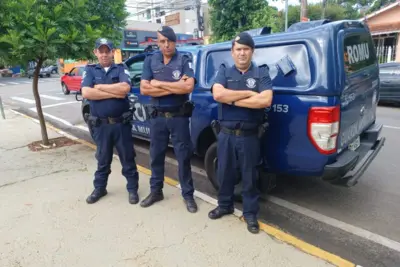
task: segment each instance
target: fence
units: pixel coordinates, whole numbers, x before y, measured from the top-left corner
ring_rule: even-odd
[[[396,57],[396,51],[397,47],[394,45],[392,46],[377,46],[376,49],[377,57],[379,64],[391,62],[395,61]]]

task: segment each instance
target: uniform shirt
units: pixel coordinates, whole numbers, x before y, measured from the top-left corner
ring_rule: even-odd
[[[156,60],[157,64],[161,65],[166,66],[174,64],[174,62],[178,60],[178,55],[179,51],[176,51],[176,52],[173,56],[168,64],[164,64],[164,60],[163,56],[161,52],[157,51],[152,56],[146,57],[145,62],[144,60],[143,70],[141,78],[142,80],[146,80],[150,81],[154,78],[153,73],[151,66],[151,59]],[[190,59],[187,57],[182,57],[183,61],[182,65],[183,67],[183,71],[182,76],[187,75],[188,77],[195,78],[194,76],[194,72],[190,65]]]
[[[154,54],[150,55],[145,59],[141,79],[150,81],[153,79],[166,82],[176,82],[180,80],[183,75],[194,78],[194,72],[190,65],[190,58],[181,54],[176,50],[175,54],[172,57],[168,64],[164,64],[164,57],[160,51],[155,52]],[[157,108],[162,111],[175,111],[179,109],[185,102],[189,100],[189,94],[171,94],[166,96],[156,97],[152,97],[151,102]]]
[[[115,64],[113,63],[110,67],[106,73],[105,69],[99,64],[95,65],[87,65],[84,72],[81,87],[89,87],[93,88],[97,84],[112,84],[116,83],[125,82],[131,85],[129,73],[127,69],[124,65],[120,64]],[[125,99],[115,98],[106,99],[100,100],[89,100],[90,107],[90,111],[91,115],[102,118],[111,117],[119,117],[125,112],[129,110],[129,104],[127,96]]]
[[[225,88],[233,90],[232,88],[227,88],[227,79],[226,74],[228,70],[233,71],[231,76],[240,77],[246,79],[254,77],[254,69],[259,67],[252,62],[250,68],[244,73],[237,69],[235,65],[227,69],[224,65],[221,65],[219,69],[216,77],[213,84],[218,83],[225,87]],[[259,70],[259,85],[258,92],[260,93],[266,90],[272,90],[272,81],[270,77],[268,68],[263,66]],[[220,124],[226,127],[231,128],[251,129],[258,126],[256,123],[245,122],[239,121],[224,121]],[[246,88],[240,88],[240,90],[250,90],[252,89]],[[228,105],[223,103],[219,105]],[[251,109],[249,108],[243,108],[240,109]],[[212,86],[211,90],[214,88]]]
[[[260,75],[259,93],[260,93],[266,90],[272,90],[272,81],[270,77],[268,68],[266,67],[262,67],[261,66],[259,75]],[[221,65],[217,73],[217,75],[214,81],[214,84],[218,83],[222,85],[226,88],[227,84],[227,80],[225,75],[227,70],[227,68],[223,65]],[[246,73],[243,73],[237,69],[238,68],[234,65],[231,67],[229,67],[233,69],[235,75],[244,75],[246,79],[247,78],[251,78],[255,67],[257,67],[255,64],[251,63],[251,67],[249,69]],[[246,90],[246,88],[242,88],[242,90]]]

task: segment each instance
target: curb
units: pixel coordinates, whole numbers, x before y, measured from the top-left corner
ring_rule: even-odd
[[[306,242],[299,239],[273,226],[260,221],[259,220],[260,230],[272,237],[292,246],[308,254],[323,260],[336,266],[345,267],[362,267],[342,258],[339,256],[326,251]],[[61,130],[46,122],[46,127],[54,131],[63,136],[96,150],[96,146],[84,140],[80,139]],[[201,192],[195,190],[194,196],[212,205],[217,206],[217,200]],[[167,184],[178,189],[181,189],[179,182],[169,177],[165,176],[164,179]],[[39,125],[39,120],[12,109],[10,111],[25,118],[30,119]],[[151,175],[151,170],[137,164],[138,171],[149,176]],[[244,222],[241,210],[235,209],[234,215]],[[119,160],[118,156],[114,154],[113,157],[118,160]]]

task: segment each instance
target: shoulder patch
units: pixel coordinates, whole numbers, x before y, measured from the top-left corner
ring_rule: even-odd
[[[259,68],[261,69],[265,69],[269,70],[269,68],[268,64],[262,64],[264,65],[260,65]]]

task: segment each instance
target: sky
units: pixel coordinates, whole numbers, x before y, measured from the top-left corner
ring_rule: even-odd
[[[271,1],[273,0],[268,0],[269,5],[272,6],[277,7],[279,11],[280,10],[284,10],[285,8],[285,1],[283,0]],[[299,5],[300,0],[289,0],[288,3],[290,5]],[[322,3],[321,2],[323,1],[319,0],[307,0],[308,4]]]

